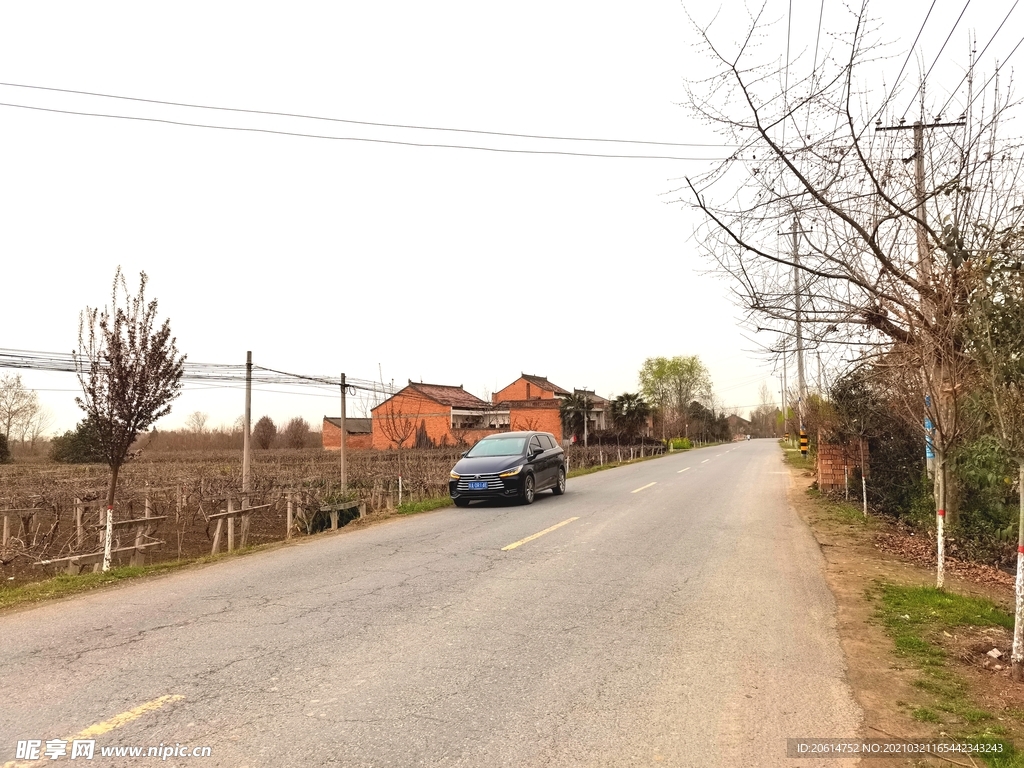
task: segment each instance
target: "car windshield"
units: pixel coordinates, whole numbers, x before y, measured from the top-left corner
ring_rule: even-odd
[[[484,439],[479,442],[467,453],[467,457],[513,456],[523,454],[526,437],[502,437]]]

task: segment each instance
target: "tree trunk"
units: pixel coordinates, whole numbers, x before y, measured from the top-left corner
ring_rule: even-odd
[[[111,473],[107,496],[107,508],[113,508],[114,504],[116,488],[119,473],[120,465],[111,466]]]
[[[936,512],[937,562],[936,587],[942,590],[944,583],[945,532],[944,534],[946,491],[945,475],[946,469],[945,450],[936,443],[935,448],[935,474],[934,485]]]
[[[102,571],[105,572],[109,570],[111,565],[112,537],[113,508],[117,481],[119,472],[119,465],[111,466],[111,474],[107,497],[107,505],[105,521],[106,528],[105,532],[104,551],[104,556],[102,564]]]
[[[1024,679],[1024,460],[1019,460],[1019,488],[1020,506],[1018,528],[1018,543],[1017,564],[1015,588],[1015,610],[1014,631],[1011,655],[1011,679],[1018,682]]]

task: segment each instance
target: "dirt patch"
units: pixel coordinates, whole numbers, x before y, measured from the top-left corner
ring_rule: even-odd
[[[790,502],[817,538],[826,562],[826,579],[836,599],[838,630],[847,661],[849,682],[864,712],[864,738],[948,740],[947,734],[970,731],[955,716],[943,712],[939,722],[925,722],[920,719],[932,701],[918,667],[895,652],[894,643],[880,619],[877,597],[871,597],[872,587],[885,583],[909,586],[935,586],[933,542],[873,517],[865,519],[807,492],[814,480],[808,471],[791,467]],[[1018,744],[1024,743],[1024,687],[1009,681],[1008,661],[1011,636],[1004,628],[962,627],[953,632],[939,631],[926,638],[946,652],[947,666],[966,685],[968,698],[978,707],[993,713],[993,726],[1004,730],[1002,737]],[[947,591],[987,599],[1012,612],[1013,578],[995,567],[947,560]],[[954,760],[871,759],[870,766],[984,765],[981,759],[957,756]],[[995,647],[1004,654],[999,660],[986,655]]]

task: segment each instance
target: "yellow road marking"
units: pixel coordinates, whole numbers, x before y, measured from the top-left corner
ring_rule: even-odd
[[[75,740],[92,739],[129,723],[149,712],[154,711],[171,702],[183,699],[183,695],[165,695],[115,716],[107,720],[90,726],[71,736],[64,737],[62,740],[69,743]],[[31,761],[10,761],[3,764],[1,768],[29,768],[33,766],[45,765],[51,762],[49,758],[42,758]],[[44,742],[48,739],[42,738]]]
[[[168,703],[185,698],[181,695],[165,695],[120,714],[106,721],[90,726],[69,739],[90,739],[108,732],[135,720],[147,713],[159,709]]]
[[[677,473],[681,473],[686,471],[690,469],[690,467],[686,467],[678,471]]]
[[[630,493],[636,493],[652,486],[656,484],[656,482],[651,482],[651,483],[636,489]]]
[[[580,519],[577,517],[572,517],[548,528],[518,541],[506,546],[501,549],[501,551],[509,551],[553,531],[574,521]]]

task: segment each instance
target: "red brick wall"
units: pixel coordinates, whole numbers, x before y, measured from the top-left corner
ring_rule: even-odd
[[[855,441],[846,445],[824,442],[823,435],[819,432],[817,450],[817,478],[819,490],[823,492],[841,491],[845,490],[846,478],[847,470],[852,481],[854,470],[861,465],[860,447]],[[868,453],[867,441],[862,441],[864,453],[864,468],[863,472],[866,477],[870,476],[870,463]]]
[[[421,395],[413,390],[409,390],[396,395],[372,411],[372,447],[376,449],[387,449],[396,447],[396,439],[408,432],[408,437],[403,440],[402,447],[411,447],[415,445],[415,431],[422,426],[426,429],[427,436],[440,446],[446,439],[449,445],[454,442],[450,432],[451,418],[451,409]]]
[[[555,395],[553,391],[543,389],[537,385],[520,378],[492,396],[492,402],[497,403],[508,401],[523,401],[537,399],[553,399]]]
[[[340,445],[339,437],[340,428],[324,418],[322,430],[322,447],[326,450],[338,450]],[[367,449],[372,447],[372,435],[368,433],[352,435],[347,436],[346,445],[346,449]]]
[[[549,400],[543,401],[523,401],[509,404],[510,416],[510,426],[512,431],[520,431],[533,430],[551,433],[559,443],[563,440],[561,417],[557,402],[548,407]],[[544,406],[540,406],[540,402],[544,402]]]

